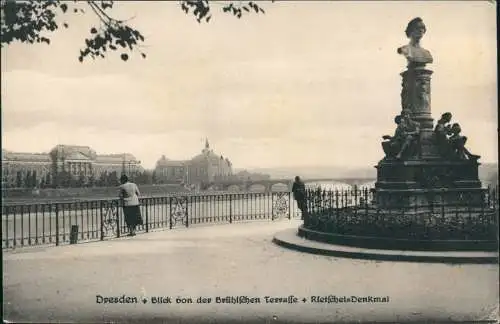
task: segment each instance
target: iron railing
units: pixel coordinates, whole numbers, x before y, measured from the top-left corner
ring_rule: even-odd
[[[78,226],[77,241],[88,241],[103,240],[122,236],[128,232],[119,198],[118,199],[97,200],[24,204],[2,204],[2,248],[7,249],[19,247],[42,245],[60,245],[70,243],[70,238],[75,225]],[[218,193],[182,193],[160,197],[144,197],[140,199],[140,208],[144,224],[137,227],[137,233],[166,229],[171,229],[181,226],[187,227],[200,224],[230,223],[243,221],[289,219],[301,216],[290,192],[275,192],[261,193],[257,192],[237,193]]]
[[[413,201],[400,195],[395,199],[396,203],[390,208],[377,206],[375,193],[367,188],[329,191],[319,189],[306,191],[306,209],[304,226],[309,229],[333,234],[390,238],[424,240],[498,240],[498,215],[499,207],[498,187],[485,189],[478,203],[477,195],[469,197],[465,194],[459,196],[456,201],[450,202],[450,193],[444,190],[433,193],[431,203],[424,203],[418,200]]]

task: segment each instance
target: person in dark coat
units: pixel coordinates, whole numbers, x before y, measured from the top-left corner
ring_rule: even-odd
[[[302,215],[301,218],[303,220],[307,213],[306,192],[305,184],[302,182],[299,176],[296,176],[293,184],[292,189],[293,196],[297,203],[298,207],[300,210]]]

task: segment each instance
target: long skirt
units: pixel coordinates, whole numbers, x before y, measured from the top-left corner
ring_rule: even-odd
[[[125,221],[128,227],[133,227],[133,228],[138,225],[143,225],[143,220],[141,214],[140,208],[137,204],[137,206],[124,206],[123,209],[124,214],[125,218]]]

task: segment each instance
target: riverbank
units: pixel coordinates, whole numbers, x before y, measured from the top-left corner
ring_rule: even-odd
[[[57,189],[49,188],[37,190],[29,189],[2,189],[2,198],[4,202],[13,203],[33,202],[58,201],[64,201],[71,200],[75,201],[82,200],[90,200],[116,198],[117,196],[117,187],[90,187],[86,188],[59,188]],[[161,185],[141,185],[140,188],[142,196],[164,196],[172,193],[183,192],[188,192],[188,190],[182,186],[177,184],[163,184]]]

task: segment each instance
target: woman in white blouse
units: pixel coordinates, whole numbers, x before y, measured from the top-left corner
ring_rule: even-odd
[[[129,230],[128,236],[135,236],[135,230],[137,225],[143,225],[143,222],[140,210],[140,205],[139,200],[140,192],[136,184],[129,181],[128,177],[124,173],[120,179],[121,184],[119,188],[119,196],[122,202],[123,210],[125,218],[125,221]]]

